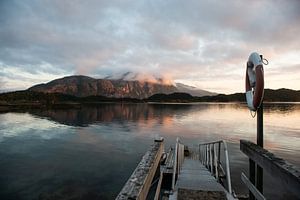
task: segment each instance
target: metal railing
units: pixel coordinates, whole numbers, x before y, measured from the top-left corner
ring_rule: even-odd
[[[199,144],[199,157],[200,161],[212,174],[216,178],[218,182],[222,182],[222,178],[227,180],[227,187],[228,193],[232,194],[231,180],[230,171],[229,161],[227,144],[226,141],[221,140],[221,141],[210,142],[208,143]],[[221,159],[221,149],[225,150],[224,151],[225,157],[225,161],[226,173],[224,170],[222,166]],[[222,149],[222,145],[223,143],[223,147]]]
[[[173,170],[172,185],[172,189],[173,191],[175,187],[176,175],[179,174],[184,160],[184,145],[181,143],[179,138],[177,138],[176,141],[175,150],[174,161]]]

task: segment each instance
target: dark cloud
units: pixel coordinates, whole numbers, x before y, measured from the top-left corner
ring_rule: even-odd
[[[276,69],[281,65],[295,65],[300,64],[294,60],[281,63],[276,61],[289,54],[300,54],[300,42],[299,38],[300,30],[300,2],[296,0],[286,1],[279,0],[275,1],[200,1],[196,0],[186,1],[172,0],[160,1],[137,1],[125,0],[99,1],[95,0],[83,1],[75,0],[71,1],[53,0],[26,0],[22,1],[8,0],[1,0],[0,5],[0,78],[9,83],[7,68],[37,76],[49,74],[49,78],[63,74],[83,74],[103,77],[108,75],[130,71],[185,81],[190,82],[197,82],[202,86],[212,81],[220,82],[210,88],[223,88],[224,81],[229,83],[227,91],[241,90],[230,83],[240,79],[243,84],[245,62],[250,52],[255,51],[261,52],[274,63]],[[275,74],[274,70],[269,75]]]

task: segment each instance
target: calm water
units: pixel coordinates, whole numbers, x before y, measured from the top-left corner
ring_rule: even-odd
[[[6,200],[13,199],[19,200],[36,199],[113,199],[118,193],[155,137],[164,136],[166,143],[166,148],[175,142],[177,136],[181,137],[184,143],[194,145],[202,142],[223,139],[229,142],[231,169],[234,190],[238,193],[247,192],[240,180],[241,171],[248,173],[248,158],[239,151],[239,139],[246,139],[256,142],[256,119],[252,118],[247,108],[241,104],[154,104],[150,105],[144,104],[104,104],[98,106],[84,107],[80,109],[58,110],[29,110],[18,113],[5,113],[0,115],[0,199]],[[300,163],[300,104],[265,104],[264,120],[265,140],[265,148],[299,167]],[[298,199],[287,193],[280,194],[285,187],[275,183],[269,175],[265,173],[265,194],[270,199]]]

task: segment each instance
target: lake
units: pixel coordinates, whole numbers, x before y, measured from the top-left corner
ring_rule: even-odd
[[[180,137],[183,142],[192,146],[205,142],[223,139],[228,142],[233,188],[237,193],[247,193],[246,189],[240,180],[241,172],[248,174],[248,159],[239,149],[240,138],[256,142],[256,118],[252,118],[245,104],[202,104],[105,104],[89,106],[83,106],[77,109],[43,109],[25,110],[21,112],[0,113],[0,199],[7,200],[50,199],[114,199],[156,137],[160,136],[164,137],[166,143],[165,148],[175,144],[176,137]],[[279,104],[264,104],[264,140],[265,148],[295,165],[300,167],[300,104],[277,103]],[[285,191],[286,187],[276,183],[270,175],[265,173],[264,189],[267,199],[298,199]]]

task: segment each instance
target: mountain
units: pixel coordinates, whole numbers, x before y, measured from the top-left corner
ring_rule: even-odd
[[[173,85],[177,88],[177,92],[180,93],[187,93],[193,96],[199,96],[197,97],[206,96],[210,96],[217,95],[217,93],[213,93],[208,91],[199,89],[199,88],[187,85],[180,83],[173,83],[173,81],[168,80],[165,78],[147,74],[140,73],[136,73],[128,71],[129,72],[124,73],[116,74],[109,76],[106,77],[106,79],[126,80],[127,81],[134,80],[138,80],[142,82],[149,82],[166,85]]]
[[[162,93],[169,94],[175,92],[177,92],[177,88],[173,85],[160,84],[156,83],[136,81],[131,81],[119,79],[118,80],[112,79],[95,79],[90,77],[84,76],[70,76],[54,80],[45,84],[36,85],[28,89],[30,91],[42,92],[47,93],[58,93],[76,96],[78,97],[97,96],[101,96],[119,98],[125,98],[125,97],[142,99],[147,98],[152,95],[158,93]]]
[[[147,98],[155,94],[161,93],[166,94],[170,94],[176,92],[183,92],[198,96],[211,95],[215,94],[207,91],[197,89],[192,87],[177,83],[176,85],[168,84],[163,84],[164,80],[156,79],[159,81],[155,82],[144,81],[132,80],[128,80],[128,74],[124,74],[120,79],[96,79],[86,76],[71,76],[58,79],[52,81],[44,84],[35,85],[27,90],[31,91],[49,93],[58,93],[76,96],[76,97],[99,96],[111,97],[116,98],[133,98],[142,99]]]
[[[193,96],[201,97],[204,96],[213,96],[218,94],[216,93],[211,92],[204,90],[202,90],[198,88],[191,86],[180,83],[175,83],[177,88],[178,92],[183,93],[187,93]]]
[[[294,90],[282,88],[277,90],[269,89],[265,89],[264,92],[264,102],[300,102],[300,90]],[[246,100],[245,93],[233,93],[235,94],[224,95],[226,94],[221,94],[213,96],[196,97],[194,101],[207,102],[246,102]]]

